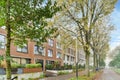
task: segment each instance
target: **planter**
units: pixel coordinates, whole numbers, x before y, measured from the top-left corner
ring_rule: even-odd
[[[59,74],[59,72],[63,72],[64,74],[64,72],[71,73],[74,71],[72,70],[46,70],[45,75],[45,76],[50,77],[58,76]]]
[[[33,73],[38,72],[42,72],[42,68],[23,68],[23,73]]]
[[[42,72],[42,68],[12,68],[11,70],[12,74],[18,74],[29,73]],[[4,68],[0,68],[0,75],[5,75],[6,73],[6,69]]]

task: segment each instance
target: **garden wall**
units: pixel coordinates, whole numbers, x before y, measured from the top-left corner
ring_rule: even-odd
[[[41,74],[42,75],[43,75],[42,68],[13,68],[12,71],[12,78],[16,76],[19,78],[16,80],[23,80],[21,79],[28,80],[30,78],[39,78]],[[6,69],[4,68],[0,68],[0,80],[7,80],[6,77],[5,73],[6,75]]]
[[[12,75],[12,79],[14,77],[17,76],[18,78],[17,80],[28,80],[29,78],[37,78],[40,77],[40,75],[43,75],[43,72],[36,72],[36,73],[14,74]],[[8,80],[6,79],[6,75],[0,75],[0,80]],[[16,79],[15,80],[16,80]]]

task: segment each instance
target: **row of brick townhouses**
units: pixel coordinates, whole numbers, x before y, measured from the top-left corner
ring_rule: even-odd
[[[28,42],[28,43],[23,46],[25,47],[20,48],[19,46],[15,46],[14,43],[11,43],[11,51],[10,53],[13,60],[20,64],[36,63],[41,63],[44,70],[45,70],[45,65],[48,64],[54,64],[55,61],[58,61],[60,65],[68,64],[71,65],[75,65],[75,59],[76,61],[75,57],[76,59],[75,50],[73,48],[69,48],[65,49],[67,51],[63,51],[63,50],[60,43],[56,40],[58,39],[48,39],[48,41],[47,42],[42,45],[44,46],[39,46],[39,53],[38,51],[38,47],[35,42],[29,41]],[[5,54],[5,50],[6,36],[6,31],[4,29],[0,28],[0,55],[4,55]]]

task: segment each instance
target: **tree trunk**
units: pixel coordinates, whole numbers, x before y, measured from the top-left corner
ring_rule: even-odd
[[[100,65],[101,59],[99,54],[98,61],[98,68],[102,67]]]
[[[99,55],[96,55],[97,61],[97,70],[99,67]]]
[[[89,51],[87,51],[86,58],[86,68],[87,76],[89,77],[90,76],[89,67],[89,59],[90,55]]]
[[[78,61],[76,64],[76,76],[77,80],[78,80]]]
[[[7,0],[6,3],[6,25],[7,37],[6,50],[6,70],[7,80],[11,80],[11,67],[10,58],[11,60],[10,51],[11,37],[10,33],[11,35],[10,24],[10,0]]]
[[[93,70],[95,73],[96,69],[96,64],[97,66],[96,61],[96,54],[94,52],[93,59],[94,63],[93,64]]]

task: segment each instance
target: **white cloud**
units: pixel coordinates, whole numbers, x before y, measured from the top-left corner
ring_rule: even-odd
[[[110,44],[110,49],[113,50],[116,46],[120,45],[120,42],[113,42],[111,43]]]

